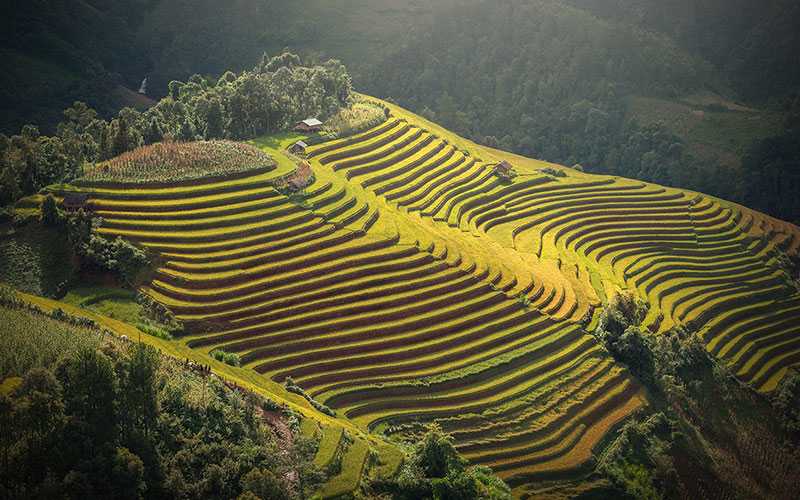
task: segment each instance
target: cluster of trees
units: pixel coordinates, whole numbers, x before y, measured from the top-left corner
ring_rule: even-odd
[[[387,495],[396,500],[434,499],[441,500],[499,500],[512,498],[509,487],[486,467],[469,466],[466,460],[459,455],[453,444],[452,438],[443,432],[439,426],[433,424],[414,446],[402,465],[397,475],[392,480],[375,480],[369,487],[370,493]]]
[[[626,366],[633,377],[647,389],[650,411],[626,423],[599,461],[598,469],[607,475],[616,488],[635,498],[683,498],[701,496],[739,496],[751,498],[782,498],[795,489],[795,480],[800,468],[800,457],[795,450],[800,437],[796,407],[800,394],[800,375],[789,374],[778,390],[768,399],[737,382],[724,366],[710,357],[696,332],[679,326],[655,336],[641,325],[648,311],[646,304],[628,293],[615,296],[602,312],[594,334],[616,361]],[[710,456],[722,457],[735,456],[735,460],[713,461]]]
[[[59,211],[52,196],[47,194],[42,204],[42,223],[52,226],[58,226],[65,229],[74,254],[80,258],[81,269],[88,271],[92,270],[112,274],[126,284],[131,285],[140,271],[149,265],[150,261],[146,252],[119,236],[112,241],[100,235],[97,230],[103,219],[94,217],[81,209],[77,213],[69,214],[64,214]]]
[[[216,380],[187,370],[177,362],[162,359],[155,349],[141,344],[126,346],[106,344],[81,348],[54,366],[31,366],[22,376],[22,383],[9,394],[0,396],[0,436],[0,495],[4,498],[207,498],[276,499],[304,498],[318,487],[324,475],[313,465],[314,443],[298,435],[292,443],[278,443],[259,415],[264,401],[232,391]]]
[[[331,60],[316,66],[303,66],[297,54],[285,53],[272,58],[265,55],[254,69],[237,74],[228,71],[218,79],[208,79],[196,74],[186,82],[172,81],[169,86],[169,94],[144,113],[125,107],[110,121],[102,120],[94,110],[79,101],[64,112],[65,120],[58,125],[56,135],[42,137],[35,126],[26,125],[20,134],[9,137],[0,134],[0,205],[4,205],[53,183],[68,182],[82,175],[82,164],[111,158],[142,145],[169,139],[185,141],[223,138],[242,139],[280,130],[308,116],[329,117],[351,101],[351,79],[346,69],[339,61]]]
[[[685,396],[688,390],[686,384],[701,380],[705,372],[714,371],[714,366],[697,335],[682,327],[676,327],[662,335],[654,336],[641,325],[648,311],[647,304],[630,294],[617,294],[601,313],[594,334],[606,347],[613,357],[627,366],[636,378],[653,390],[663,391],[672,396],[681,395]]]

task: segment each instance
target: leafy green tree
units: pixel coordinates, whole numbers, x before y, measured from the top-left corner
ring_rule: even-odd
[[[111,127],[112,132],[111,149],[107,157],[114,157],[119,155],[132,149],[132,140],[129,131],[129,126],[126,120],[116,119],[111,122]]]
[[[107,356],[93,348],[83,348],[62,367],[60,378],[64,388],[64,398],[68,414],[74,417],[75,431],[84,438],[83,444],[90,456],[99,452],[105,445],[113,442],[116,436],[118,413],[116,402],[117,378],[112,362]]]
[[[163,132],[160,124],[157,118],[154,115],[150,120],[143,136],[145,144],[153,144],[159,142],[163,139]]]
[[[211,98],[198,101],[198,110],[204,115],[205,131],[204,135],[206,139],[216,139],[225,137],[223,110],[219,99]]]
[[[190,141],[194,140],[195,136],[195,132],[194,128],[188,119],[184,118],[183,122],[182,122],[179,135],[179,139],[183,141]]]
[[[260,65],[263,69],[262,72],[276,72],[279,68],[285,68],[292,69],[297,66],[300,66],[301,62],[299,57],[296,54],[285,52],[277,56],[271,58],[270,59],[266,53],[262,56],[262,60]]]
[[[428,430],[419,443],[415,447],[414,455],[426,476],[432,478],[442,478],[446,476],[451,469],[460,469],[464,467],[467,462],[459,456],[455,448],[451,437],[443,433],[438,425],[434,424]]]
[[[61,222],[61,217],[58,210],[56,202],[52,194],[47,194],[42,202],[41,209],[41,220],[44,225],[52,227],[57,225]]]
[[[141,459],[125,447],[118,447],[115,452],[111,469],[111,483],[113,487],[115,498],[135,500],[141,498],[147,489],[147,486],[144,480],[144,465]]]
[[[156,388],[157,376],[160,360],[158,352],[154,347],[142,343],[138,343],[133,347],[131,356],[123,363],[124,371],[120,383],[120,390],[122,397],[121,417],[128,428],[129,432],[141,432],[147,435],[156,427],[159,410]]]
[[[241,481],[244,492],[250,492],[257,498],[264,500],[288,500],[290,497],[287,490],[287,486],[284,481],[278,478],[271,470],[255,468],[243,476]]]
[[[443,433],[438,425],[432,424],[404,462],[396,477],[387,483],[374,483],[373,487],[379,492],[385,492],[397,499],[417,499],[460,500],[475,499],[498,500],[511,498],[510,490],[504,482],[492,474],[490,469],[483,467],[468,467],[467,461],[460,456],[455,448],[451,437]]]

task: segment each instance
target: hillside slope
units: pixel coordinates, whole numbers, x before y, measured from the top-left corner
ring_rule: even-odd
[[[315,179],[300,199],[277,192],[271,173],[171,187],[136,188],[97,184],[89,188],[95,210],[104,220],[101,232],[130,239],[159,254],[160,267],[143,291],[175,312],[192,333],[179,342],[204,354],[216,349],[239,353],[244,366],[263,376],[275,392],[288,377],[353,428],[398,437],[418,436],[426,423],[435,421],[455,437],[457,448],[472,461],[490,466],[521,495],[540,480],[581,477],[592,468],[593,454],[611,430],[648,401],[644,391],[589,333],[596,307],[619,291],[631,290],[651,305],[645,322],[656,334],[681,323],[698,332],[710,352],[729,363],[740,378],[762,391],[772,390],[789,367],[800,363],[800,299],[782,255],[798,256],[800,229],[739,206],[700,194],[615,177],[597,176],[476,145],[394,105],[381,103],[392,111],[385,123],[355,136],[307,148]],[[518,174],[511,183],[501,180],[492,168],[500,160],[509,160]],[[368,458],[365,449],[354,448],[350,470]]]

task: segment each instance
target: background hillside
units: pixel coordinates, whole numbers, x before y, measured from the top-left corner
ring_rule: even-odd
[[[48,133],[61,118],[58,111],[79,98],[107,116],[124,106],[146,107],[149,101],[133,91],[147,75],[149,97],[165,96],[170,80],[184,80],[196,73],[215,76],[254,65],[264,51],[276,53],[287,47],[310,58],[337,57],[349,66],[356,88],[394,100],[478,142],[550,161],[707,192],[761,209],[784,219],[800,221],[800,206],[794,194],[800,185],[796,129],[790,116],[796,115],[800,68],[797,30],[800,7],[789,0],[723,2],[718,0],[657,2],[652,0],[509,0],[501,1],[463,0],[398,2],[357,0],[315,1],[238,0],[231,2],[172,0],[124,0],[119,2],[46,0],[38,2],[12,2],[3,17],[2,56],[8,68],[0,80],[0,131],[13,134],[30,121]]]

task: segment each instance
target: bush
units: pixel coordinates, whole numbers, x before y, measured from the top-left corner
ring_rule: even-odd
[[[549,167],[545,167],[547,168],[540,169],[540,172],[550,176],[562,178],[567,176],[566,172],[562,170],[557,169]]]
[[[150,261],[145,252],[119,236],[112,241],[92,233],[87,244],[82,245],[80,255],[86,259],[92,264],[100,269],[114,273],[129,283],[133,281],[141,269],[149,265]]]
[[[313,407],[322,413],[334,417],[336,416],[335,411],[323,404],[318,402],[305,392],[305,390],[298,386],[291,377],[286,377],[284,385],[287,391],[296,394],[303,396]]]
[[[143,332],[151,336],[165,340],[173,340],[174,338],[170,333],[162,328],[150,324],[144,323],[137,323],[137,328]]]
[[[371,487],[379,494],[388,494],[391,498],[407,500],[420,498],[501,500],[511,498],[510,489],[502,480],[493,475],[490,469],[483,467],[468,467],[468,462],[457,453],[451,437],[443,432],[438,425],[432,424],[421,438],[414,446],[411,452],[403,462],[399,471],[394,478],[388,481],[373,481]]]
[[[177,335],[183,332],[185,326],[174,315],[172,311],[162,304],[156,301],[148,295],[138,291],[136,298],[136,302],[142,306],[142,311],[145,317],[163,326],[170,335]]]
[[[240,359],[237,353],[229,353],[223,350],[219,349],[215,349],[210,353],[212,357],[218,361],[223,362],[231,366],[240,366]]]

